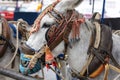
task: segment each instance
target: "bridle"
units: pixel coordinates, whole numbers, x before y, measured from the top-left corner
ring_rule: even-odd
[[[60,23],[58,26],[56,25],[51,26],[46,33],[46,37],[45,35],[47,43],[47,44],[49,47],[51,51],[62,41],[66,42],[65,43],[65,44],[69,44],[68,37],[73,27],[73,23],[76,19],[75,15],[76,16],[79,16],[77,11],[73,10],[68,10],[68,12],[67,13],[63,13],[66,15],[61,17],[63,18],[59,21]],[[23,53],[24,51],[26,55],[27,53],[32,55],[36,53],[35,52],[34,49],[30,48],[28,45],[24,44],[23,46],[22,44]],[[84,22],[84,18],[78,18],[80,23]],[[61,16],[60,14],[59,16]],[[78,26],[80,26],[79,24]]]
[[[74,10],[69,10],[71,11],[67,11],[69,12],[64,14],[68,15],[68,13],[70,13],[68,17],[65,16],[60,22],[61,22],[58,26],[56,25],[51,26],[48,30],[45,35],[47,43],[48,44],[44,44],[40,50],[36,51],[29,46],[25,44],[22,45],[21,48],[22,46],[22,51],[26,54],[33,55],[33,57],[30,62],[29,65],[35,65],[35,63],[36,63],[38,59],[42,57],[42,55],[46,53],[45,50],[46,47],[44,46],[46,45],[50,48],[51,52],[57,45],[63,41],[64,41],[64,51],[63,49],[64,57],[61,59],[66,60],[67,58],[66,59],[67,55],[66,57],[67,53],[66,55],[67,51],[67,48],[69,44],[69,42],[68,38],[73,27],[74,27],[73,25],[74,21],[75,21],[81,24],[82,23],[84,22],[84,18],[83,15],[81,19],[81,16],[77,15],[78,13],[78,12]],[[75,16],[79,16],[79,17],[77,20]],[[79,27],[81,26],[79,25],[78,25]]]

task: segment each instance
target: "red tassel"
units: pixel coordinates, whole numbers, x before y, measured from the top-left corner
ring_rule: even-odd
[[[50,68],[48,63],[47,65],[46,63],[47,72],[49,68]]]
[[[52,65],[55,67],[57,67],[57,63],[56,62],[52,62]]]

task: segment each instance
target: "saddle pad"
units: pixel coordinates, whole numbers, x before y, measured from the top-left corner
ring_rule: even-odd
[[[107,57],[107,55],[111,54],[111,49],[112,51],[111,47],[112,49],[112,35],[111,30],[108,26],[107,28],[106,25],[101,25],[101,38],[99,46],[97,50],[98,51],[94,53],[101,55],[104,59],[104,61]],[[97,76],[104,70],[104,66],[102,62],[95,56],[91,62],[88,69],[89,74],[94,74],[94,76],[91,76],[92,78]],[[84,74],[87,75],[87,72]],[[98,73],[93,73],[96,72]],[[109,54],[106,54],[107,53]]]

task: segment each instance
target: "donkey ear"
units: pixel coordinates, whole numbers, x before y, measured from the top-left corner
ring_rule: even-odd
[[[82,0],[77,0],[77,2],[73,5],[76,7],[84,1]]]

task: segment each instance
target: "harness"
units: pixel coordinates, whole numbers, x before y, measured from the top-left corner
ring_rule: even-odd
[[[80,70],[80,75],[77,74],[77,77],[84,79],[87,77],[94,78],[98,76],[105,68],[106,71],[105,72],[104,79],[107,79],[108,71],[108,65],[110,58],[113,61],[114,65],[118,68],[120,68],[119,64],[116,61],[111,53],[112,47],[112,42],[113,44],[112,38],[111,29],[105,26],[106,25],[101,25],[97,22],[93,22],[93,23],[95,26],[92,31],[91,42],[89,46],[88,54],[89,58],[88,58],[87,62],[81,71]],[[67,25],[65,21],[64,20],[61,26],[61,23],[57,28],[57,30],[55,25],[54,25],[48,30],[46,34],[47,38],[46,38],[48,42],[47,44],[52,51],[61,41],[64,41],[66,46],[65,45],[65,49],[64,52],[66,56],[67,48],[69,44],[68,38],[69,34],[73,29],[71,25],[73,24],[72,20],[67,20],[70,21]],[[75,37],[77,36],[73,37],[73,38],[77,38]],[[64,28],[62,27],[65,26]],[[63,36],[66,35],[65,37]],[[79,29],[78,27],[77,29]],[[62,32],[63,30],[63,34]],[[64,23],[65,22],[65,25]],[[58,35],[59,34],[61,35]]]
[[[58,21],[61,23],[57,26],[58,25],[54,25],[51,27],[49,29],[46,33],[47,46],[48,45],[51,51],[52,50],[61,42],[64,41],[66,46],[65,47],[64,53],[68,52],[67,51],[67,45],[69,44],[68,37],[73,27],[72,27],[75,20],[77,23],[82,23],[84,20],[83,16],[81,19],[81,16],[79,16],[77,11],[73,10],[68,10],[67,13],[63,14],[66,15],[61,17],[63,17],[62,20]],[[44,51],[40,50],[43,49],[44,49],[44,45],[43,47],[43,48],[42,47],[35,55],[35,51],[25,44],[23,45],[22,46],[23,52],[26,54],[31,54],[31,55],[34,54],[33,58],[34,57],[31,61],[31,64],[34,65],[37,61],[37,59],[41,57],[44,53]],[[72,34],[76,34],[73,36],[78,36],[77,33],[72,32],[74,33]],[[79,24],[78,26],[80,26]],[[69,16],[66,16],[67,15]],[[32,53],[31,52],[32,50]]]
[[[112,33],[119,35],[120,37],[120,30],[116,30]]]
[[[87,62],[82,70],[79,74],[77,74],[73,72],[76,76],[74,77],[83,78],[81,79],[86,79],[86,77],[90,77],[93,78],[99,75],[104,69],[105,67],[106,69],[104,70],[107,70],[105,74],[104,80],[105,78],[106,80],[106,76],[108,73],[107,74],[108,70],[108,65],[109,59],[113,59],[112,60],[115,64],[115,65],[119,66],[113,57],[111,53],[112,45],[112,37],[111,30],[107,27],[102,26],[101,28],[101,25],[95,22],[93,23],[95,26],[92,31],[91,42],[89,46],[88,54],[89,58],[88,58]],[[79,34],[79,29],[80,23],[84,22],[84,21],[83,17],[82,20],[79,15],[75,15],[79,17],[77,19],[74,14],[74,13],[78,13],[74,10],[68,10],[67,14],[68,13],[70,12],[71,13],[66,15],[70,15],[68,17],[64,16],[63,15],[63,19],[59,21],[55,21],[57,22],[61,22],[60,23],[57,27],[57,25],[53,25],[53,26],[49,28],[46,34],[47,45],[49,46],[50,50],[53,50],[60,42],[64,41],[66,46],[65,45],[64,55],[66,55],[68,45],[69,45],[68,37],[70,34],[71,31],[72,33],[72,39],[79,37],[78,32]],[[39,50],[34,56],[34,57],[31,61],[31,63],[35,64],[38,58],[39,58],[44,54],[44,50],[43,51]],[[76,23],[79,22],[79,25],[75,27],[73,27],[73,23]],[[30,52],[29,50],[32,50],[30,49],[29,48],[28,46],[28,50]],[[106,40],[108,39],[108,40],[106,43],[105,40]],[[43,47],[40,49],[44,49],[44,46]],[[95,66],[94,68],[92,67]],[[73,33],[72,31],[73,29]]]
[[[97,77],[105,68],[104,80],[107,80],[107,78],[109,67],[116,71],[116,72],[120,72],[120,67],[118,63],[116,61],[111,53],[113,41],[112,40],[112,35],[111,30],[108,26],[107,28],[105,25],[102,24],[101,26],[98,22],[91,22],[96,26],[92,28],[92,34],[88,52],[88,56],[89,56],[87,60],[87,61],[84,66],[81,70],[79,74],[77,74],[73,71],[72,70],[72,75],[75,77],[77,77],[84,80],[88,79],[86,78],[88,77],[93,78]],[[109,65],[109,60],[111,59],[115,66],[112,66],[110,63]]]
[[[102,26],[98,23],[94,22],[93,24],[96,26],[93,28],[91,39],[91,44],[90,42],[88,53],[89,57],[86,64],[83,68],[81,72],[80,70],[80,75],[87,76],[93,78],[98,76],[104,69],[105,64],[107,64],[109,60],[110,56],[109,57],[109,53],[111,53],[112,43],[112,39],[111,35],[112,36],[110,32],[110,31],[109,27],[107,30],[106,28],[108,27],[104,27]],[[102,30],[106,30],[106,32],[104,31]],[[107,36],[105,35],[108,34]],[[109,40],[106,40],[107,39]]]
[[[11,42],[10,41],[10,29],[6,20],[7,19],[5,19],[1,17],[0,20],[0,53],[1,51],[0,56],[1,58],[4,54],[8,46],[9,46],[9,47],[11,50],[12,51],[16,50],[15,49],[15,48]]]

